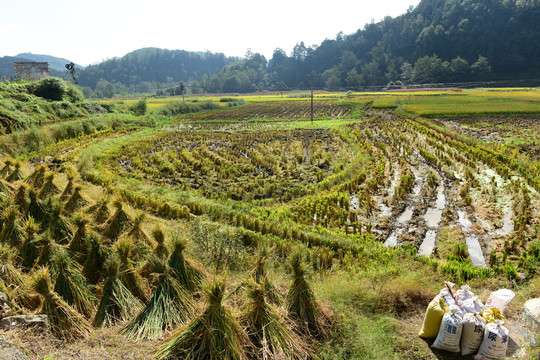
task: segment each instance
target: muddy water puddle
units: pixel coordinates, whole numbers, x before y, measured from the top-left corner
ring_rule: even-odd
[[[418,250],[418,255],[426,256],[427,257],[431,255],[435,246],[437,231],[438,230],[428,230],[422,243]]]
[[[513,218],[514,216],[511,204],[511,201],[508,200],[503,209],[503,226],[495,231],[495,234],[504,236],[510,234],[514,229]]]
[[[392,213],[392,211],[390,207],[386,204],[385,199],[381,197],[378,202],[377,204],[380,211],[380,212],[379,216],[384,218],[386,217],[390,217]],[[390,185],[387,190],[387,199],[391,199],[395,190],[396,187],[399,180],[399,172],[397,167],[394,171],[394,174],[391,182]]]
[[[415,183],[411,193],[411,197],[409,202],[413,204],[407,206],[405,210],[397,217],[395,224],[397,228],[389,236],[384,243],[385,246],[397,246],[399,237],[406,229],[406,225],[411,221],[420,196],[423,184],[423,178],[422,173],[417,169],[413,167],[412,170],[415,177]],[[397,187],[397,180],[396,185]]]
[[[427,227],[429,228],[421,245],[419,248],[418,253],[420,255],[427,256],[431,255],[435,246],[435,242],[438,229],[440,223],[442,219],[442,214],[446,205],[446,201],[445,190],[444,184],[441,182],[438,187],[437,192],[437,197],[435,203],[435,207],[430,207],[424,215],[424,219]]]
[[[402,234],[403,230],[401,229],[396,229],[398,230],[394,230],[390,236],[387,239],[384,244],[384,246],[390,247],[394,247],[397,246],[398,242],[397,241],[399,236]]]
[[[458,222],[463,230],[466,234],[466,244],[468,248],[469,256],[474,266],[486,266],[485,258],[484,258],[482,249],[478,239],[477,235],[472,233],[472,223],[464,210],[458,210]]]
[[[412,219],[413,214],[415,207],[416,206],[409,205],[405,210],[396,220],[397,223],[401,225],[404,225]]]

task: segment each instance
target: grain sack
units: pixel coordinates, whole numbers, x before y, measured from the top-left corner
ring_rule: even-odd
[[[486,325],[486,321],[477,313],[468,313],[464,315],[462,320],[463,328],[460,346],[462,355],[468,355],[473,354],[477,352],[482,342],[484,335],[484,329]]]
[[[460,352],[460,343],[462,331],[462,320],[457,314],[459,311],[459,307],[456,305],[450,305],[450,311],[444,315],[441,324],[437,337],[435,341],[432,346],[434,348],[451,352]]]
[[[473,299],[477,296],[473,293],[468,285],[463,285],[460,290],[459,289],[456,293],[456,300],[459,306],[459,302],[463,302],[469,299]]]
[[[457,304],[456,303],[454,293],[452,289],[454,285],[453,283],[449,282],[445,282],[446,287],[440,290],[439,294],[434,298],[443,298],[446,302],[448,306]]]
[[[472,297],[474,298],[469,298],[463,301],[462,300],[458,300],[458,304],[462,310],[463,309],[466,313],[471,313],[480,312],[484,310],[485,310],[485,306],[482,303],[477,297],[477,296]]]
[[[486,308],[496,308],[500,309],[501,314],[503,314],[506,307],[515,296],[514,292],[508,289],[501,289],[491,293],[486,303]]]
[[[427,308],[425,316],[423,325],[421,330],[418,335],[423,338],[435,338],[438,334],[442,319],[445,313],[449,312],[449,309],[444,299],[437,297],[431,301]]]
[[[505,318],[499,310],[500,309],[494,308],[490,308],[492,309],[486,309],[480,312],[481,316],[485,319],[487,323],[494,323],[498,320],[501,321],[501,324],[504,325],[506,320]]]
[[[485,329],[482,343],[479,350],[478,355],[479,356],[494,360],[498,359],[502,359],[506,357],[506,353],[509,337],[509,330],[503,326],[501,321],[498,320],[494,323],[490,323],[486,325]]]
[[[536,346],[540,344],[540,297],[535,299],[531,299],[525,302],[522,311],[522,317],[521,319],[524,338],[531,346]]]

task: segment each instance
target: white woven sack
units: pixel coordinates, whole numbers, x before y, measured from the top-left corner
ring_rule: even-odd
[[[460,310],[458,306],[454,305],[450,305],[450,311],[444,315],[439,332],[435,341],[432,346],[434,348],[444,350],[451,352],[460,352],[460,342],[462,331],[462,319],[458,314]]]
[[[477,296],[472,297],[474,298],[470,298],[463,301],[459,300],[458,299],[458,304],[462,310],[463,309],[466,313],[471,313],[480,312],[484,310],[485,308],[481,301],[479,300]]]
[[[499,289],[499,290],[492,292],[486,302],[485,306],[488,308],[498,308],[502,314],[507,306],[515,296],[514,292],[508,289]]]
[[[483,340],[478,353],[478,356],[494,360],[498,359],[502,359],[506,357],[506,354],[509,337],[509,330],[503,326],[501,320],[498,320],[494,323],[488,323],[485,328]]]
[[[448,306],[454,305],[456,304],[454,296],[450,293],[451,289],[454,285],[454,284],[450,282],[446,282],[447,287],[441,289],[439,293],[435,298],[437,300],[440,298],[444,298]]]
[[[468,355],[473,354],[477,352],[482,342],[484,335],[484,330],[486,323],[484,319],[477,313],[466,313],[462,319],[463,327],[460,346],[462,355]]]
[[[459,289],[456,293],[456,299],[459,306],[461,301],[462,302],[463,302],[469,299],[472,299],[477,296],[473,293],[468,285],[463,285],[460,290]]]

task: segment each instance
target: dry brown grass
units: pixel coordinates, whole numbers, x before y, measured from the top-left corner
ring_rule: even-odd
[[[17,347],[23,352],[32,360],[54,359],[55,360],[71,360],[75,359],[82,360],[120,360],[151,359],[154,347],[154,343],[147,341],[133,341],[123,336],[118,334],[120,326],[116,327],[100,329],[94,330],[88,338],[71,343],[65,342],[58,340],[46,331],[11,331],[5,332],[0,329],[0,336]]]

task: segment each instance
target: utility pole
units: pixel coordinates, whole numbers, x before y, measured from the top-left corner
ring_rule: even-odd
[[[314,108],[313,103],[314,99],[313,88],[313,82],[314,78],[318,77],[318,75],[316,75],[312,70],[311,74],[306,75],[310,78],[311,92],[311,123],[313,126]]]

